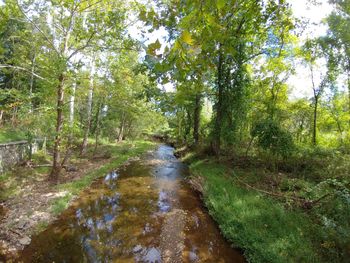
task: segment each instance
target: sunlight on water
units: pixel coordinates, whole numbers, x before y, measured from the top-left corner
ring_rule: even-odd
[[[176,159],[173,153],[173,148],[162,144],[154,153],[150,154],[139,160],[134,160],[119,169],[108,174],[83,193],[77,201],[55,222],[46,230],[34,238],[31,244],[23,251],[22,258],[24,262],[175,262],[244,262],[243,258],[240,253],[232,249],[228,243],[222,238],[217,228],[202,206],[199,198],[181,179],[189,173],[187,167]]]

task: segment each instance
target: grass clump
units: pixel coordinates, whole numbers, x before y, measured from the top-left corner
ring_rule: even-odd
[[[227,166],[210,161],[194,161],[190,167],[193,174],[201,176],[205,178],[204,192],[204,199],[210,213],[219,225],[224,236],[234,244],[243,249],[246,257],[251,262],[320,262],[321,260],[314,245],[313,239],[318,238],[313,235],[314,226],[311,220],[303,213],[297,210],[288,210],[284,208],[282,204],[255,191],[243,188],[238,185],[232,172]]]
[[[69,193],[67,193],[67,194],[59,198],[55,199],[52,205],[51,210],[54,215],[58,215],[63,211],[68,208],[70,200],[72,199],[73,195]]]
[[[26,137],[25,132],[19,130],[9,129],[2,129],[0,132],[0,143],[6,143],[15,141],[26,140]]]

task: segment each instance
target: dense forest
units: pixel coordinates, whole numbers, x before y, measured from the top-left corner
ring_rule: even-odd
[[[295,16],[290,0],[191,0],[117,1],[95,0],[0,0],[0,143],[27,140],[30,144],[35,140],[45,141],[46,149],[33,154],[20,169],[22,175],[43,176],[49,186],[71,191],[70,198],[63,197],[54,204],[61,207],[58,213],[65,209],[71,197],[90,184],[95,175],[78,186],[67,185],[66,175],[82,161],[109,157],[114,154],[133,156],[129,148],[142,147],[137,152],[148,149],[141,140],[160,139],[176,147],[177,156],[189,165],[191,175],[187,181],[203,195],[204,202],[226,239],[242,250],[247,260],[253,262],[346,262],[350,255],[350,31],[350,0],[323,0],[333,8],[318,26],[327,28],[325,34],[319,35],[308,33],[308,29],[315,26],[310,21]],[[15,170],[0,175],[0,201],[5,201],[13,195]],[[311,10],[321,4],[311,0],[308,4]],[[291,79],[301,78],[295,85]],[[306,74],[300,77],[297,68]],[[112,150],[123,145],[124,149]]]

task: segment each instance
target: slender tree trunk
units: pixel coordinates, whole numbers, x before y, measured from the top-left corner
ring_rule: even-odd
[[[71,131],[70,132],[72,135],[72,131],[74,124],[75,107],[75,99],[76,87],[76,83],[73,83],[71,93],[69,106],[70,106],[69,122],[69,126]]]
[[[313,130],[312,143],[315,147],[317,144],[317,116],[318,102],[318,98],[316,95],[315,100],[314,111],[313,126]]]
[[[55,141],[54,145],[53,156],[53,166],[50,175],[50,179],[54,181],[56,181],[57,180],[59,175],[62,168],[60,161],[60,151],[61,135],[63,124],[63,116],[64,94],[64,87],[65,75],[63,72],[59,77],[59,84],[57,88],[57,109],[56,130]]]
[[[30,113],[33,112],[34,105],[33,104],[33,95],[34,79],[35,67],[36,55],[34,54],[31,62],[32,64],[31,71],[30,88],[29,92],[30,106]]]
[[[100,122],[101,108],[103,104],[102,102],[100,103],[99,104],[97,110],[96,117],[96,121],[95,138],[95,142],[94,155],[95,155],[97,150],[99,138],[100,132]]]
[[[178,139],[181,140],[182,140],[182,114],[181,110],[179,114],[179,112],[177,113],[178,117],[178,126],[177,124],[178,128]],[[182,141],[179,142],[182,143]]]
[[[51,172],[49,177],[53,181],[57,181],[62,168],[61,157],[60,153],[62,130],[64,122],[64,115],[63,111],[64,103],[64,86],[66,78],[66,67],[69,61],[67,57],[69,47],[68,45],[71,33],[72,28],[74,23],[74,16],[72,13],[72,18],[66,30],[66,34],[65,34],[63,43],[63,47],[60,53],[62,58],[66,59],[65,64],[65,69],[61,71],[61,73],[58,78],[57,95],[57,102],[56,109],[57,113],[56,120],[56,131],[54,147],[53,152],[53,164]],[[53,31],[53,39],[56,40],[58,39]]]
[[[190,135],[192,128],[192,118],[190,112],[190,111],[187,107],[186,110],[186,114],[187,120],[186,127],[185,131],[184,140],[186,143],[187,145],[188,143],[189,138],[190,140]]]
[[[348,106],[349,116],[350,114],[350,72],[348,72],[347,82],[348,86]],[[349,119],[349,127],[350,125],[350,117]]]
[[[81,146],[81,150],[80,154],[83,155],[85,154],[87,148],[88,142],[88,138],[90,131],[91,123],[92,103],[93,99],[94,83],[94,63],[92,63],[91,73],[90,80],[90,84],[88,96],[87,107],[87,119],[85,127],[84,136],[83,141]]]
[[[2,126],[3,118],[3,116],[4,110],[0,110],[0,126]]]
[[[76,87],[76,83],[73,83],[71,91],[70,99],[69,104],[69,132],[67,145],[67,149],[63,160],[61,166],[64,167],[70,157],[72,152],[72,147],[74,136],[73,130],[74,126],[75,105],[75,97]]]
[[[123,112],[122,116],[122,120],[120,126],[118,137],[117,141],[118,143],[122,141],[123,140],[125,125],[125,117]]]
[[[18,108],[17,106],[13,108],[13,111],[11,121],[12,127],[15,127],[17,124],[17,114]]]
[[[254,139],[254,137],[252,136],[249,142],[248,146],[246,150],[245,156],[247,159],[248,155],[248,154]]]
[[[217,76],[218,96],[216,106],[216,113],[214,127],[212,145],[212,150],[217,157],[220,153],[221,147],[221,130],[223,110],[223,99],[224,88],[222,79],[223,75],[223,59],[221,51],[220,51],[218,64],[217,69]],[[221,50],[221,45],[220,48]]]
[[[195,101],[194,116],[193,132],[194,142],[196,146],[198,145],[199,141],[199,133],[200,123],[201,105],[201,94],[199,93],[197,93],[195,97]]]
[[[343,144],[343,129],[342,129],[340,120],[337,118],[336,117],[336,121],[339,134],[340,138],[340,142],[342,146]]]

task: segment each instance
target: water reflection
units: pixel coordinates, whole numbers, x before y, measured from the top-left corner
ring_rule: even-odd
[[[136,255],[135,256],[135,261],[138,262],[157,263],[162,263],[161,256],[160,250],[154,247],[148,248],[144,248],[141,246],[136,246],[133,251]]]
[[[159,209],[161,212],[168,212],[172,209],[171,208],[168,195],[164,190],[161,190],[159,193],[159,199],[158,203]]]
[[[162,144],[158,150],[140,160],[134,160],[119,169],[110,173],[94,184],[92,188],[84,193],[54,224],[45,231],[33,238],[32,242],[23,252],[22,258],[24,262],[155,262],[162,262],[165,249],[170,250],[170,254],[177,256],[176,262],[243,262],[242,256],[230,247],[222,238],[216,226],[201,206],[201,202],[197,195],[180,179],[188,173],[187,167],[177,160],[173,153],[173,148]],[[181,219],[177,218],[177,213],[181,215]],[[165,246],[161,240],[167,240]]]

